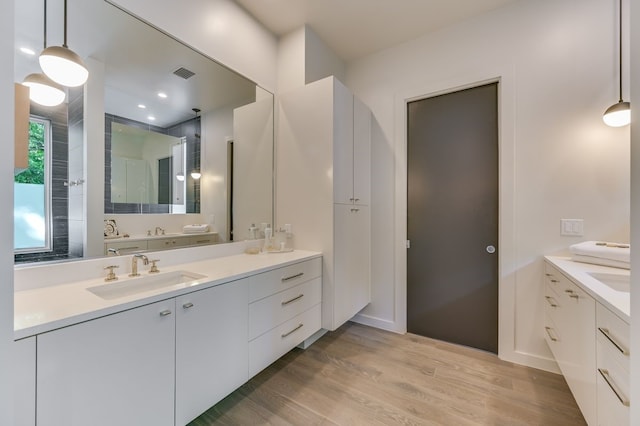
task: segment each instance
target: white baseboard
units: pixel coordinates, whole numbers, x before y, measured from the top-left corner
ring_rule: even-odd
[[[535,368],[549,372],[559,374],[561,373],[555,360],[554,359],[517,351],[515,351],[505,354],[500,352],[499,357],[502,360],[529,367]]]
[[[392,321],[358,313],[351,320],[353,322],[393,332],[400,334],[405,334],[406,330],[401,329],[396,323]]]

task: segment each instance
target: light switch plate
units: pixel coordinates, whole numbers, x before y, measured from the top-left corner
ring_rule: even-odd
[[[561,235],[566,236],[584,236],[584,219],[561,219]]]

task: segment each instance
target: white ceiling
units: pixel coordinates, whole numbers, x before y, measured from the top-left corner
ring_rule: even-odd
[[[411,39],[502,6],[515,0],[235,0],[267,28],[279,37],[307,23],[329,46],[339,56],[346,61],[361,57]]]

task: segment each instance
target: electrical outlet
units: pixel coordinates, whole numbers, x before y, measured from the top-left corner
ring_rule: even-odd
[[[561,219],[561,235],[566,236],[584,236],[584,219]]]

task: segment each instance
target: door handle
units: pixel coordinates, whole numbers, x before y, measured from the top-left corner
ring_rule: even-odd
[[[496,250],[495,246],[491,245],[488,245],[486,248],[487,253],[492,254],[493,254],[497,251]]]

